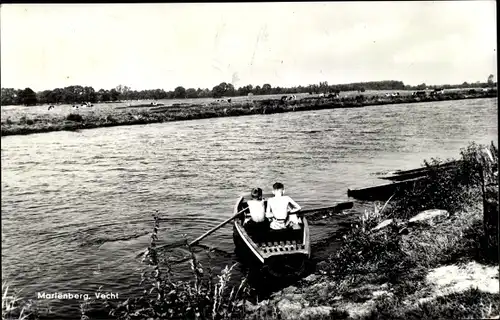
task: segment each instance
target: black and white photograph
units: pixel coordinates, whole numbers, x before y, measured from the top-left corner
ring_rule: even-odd
[[[497,37],[496,0],[462,1],[372,1],[153,3],[2,3],[0,7],[2,320],[58,319],[62,320],[267,319],[299,320],[348,319],[361,320],[500,319],[499,267]]]

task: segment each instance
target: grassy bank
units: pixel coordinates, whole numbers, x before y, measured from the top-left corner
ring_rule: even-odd
[[[1,130],[1,136],[27,134],[66,130],[71,131],[103,127],[166,122],[232,116],[239,116],[257,114],[269,114],[298,111],[305,111],[325,109],[364,107],[374,105],[426,102],[496,97],[496,89],[491,91],[477,91],[473,92],[463,91],[451,91],[436,95],[414,96],[408,93],[389,97],[384,94],[362,94],[337,97],[302,96],[295,100],[288,100],[284,101],[278,98],[249,100],[245,99],[232,99],[232,103],[212,100],[201,103],[177,104],[165,106],[138,105],[131,105],[112,108],[102,108],[76,109],[66,108],[64,112],[47,111],[42,114],[28,113],[17,116],[9,116],[2,113]],[[22,110],[30,110],[26,108]]]
[[[254,311],[247,318],[261,319],[266,318],[271,319],[276,309],[282,319],[459,319],[468,318],[479,319],[494,318],[500,316],[500,297],[498,289],[498,179],[496,174],[498,165],[497,150],[493,145],[488,148],[493,160],[483,150],[487,147],[473,144],[462,151],[463,164],[454,171],[444,172],[436,170],[427,184],[418,186],[398,198],[392,198],[385,204],[377,203],[373,210],[367,211],[354,223],[350,232],[344,235],[341,249],[317,266],[316,274],[308,277],[294,286],[286,288],[269,299],[253,306]],[[441,209],[442,215],[428,220],[410,219],[418,213],[430,209]],[[431,167],[441,161],[433,160],[426,163]]]
[[[498,151],[495,145],[485,146],[471,144],[461,152],[461,165],[449,171],[431,170],[442,161],[434,159],[426,162],[432,172],[428,181],[397,197],[393,197],[385,203],[375,203],[374,208],[359,216],[349,232],[344,235],[340,249],[324,261],[317,264],[315,273],[261,301],[252,292],[245,277],[233,286],[229,285],[232,266],[228,266],[218,275],[214,275],[210,267],[201,265],[191,250],[192,279],[188,281],[173,281],[174,270],[166,258],[160,254],[156,247],[159,218],[155,215],[150,245],[144,255],[145,269],[142,275],[143,295],[115,304],[89,301],[82,305],[82,319],[92,319],[92,308],[105,308],[114,319],[371,319],[426,319],[493,318],[500,315],[500,298],[498,288]],[[439,208],[434,218],[416,219],[418,213]],[[23,307],[22,301],[17,301],[9,308],[19,310]]]

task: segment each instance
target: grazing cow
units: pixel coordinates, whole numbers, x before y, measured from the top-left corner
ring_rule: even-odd
[[[432,91],[430,95],[433,96],[437,95],[442,94],[444,93],[444,89],[440,88],[436,88],[438,89],[434,89],[433,93]]]
[[[324,93],[320,93],[319,96],[320,97],[325,97],[325,94]]]
[[[285,95],[281,97],[281,100],[284,101],[288,99],[288,96]]]
[[[48,108],[48,110],[54,109],[54,106],[52,105],[51,104]]]
[[[422,96],[425,97],[427,95],[425,91],[416,91],[418,92],[413,92],[412,94],[413,96],[422,97]]]
[[[227,102],[230,103],[231,103],[232,99],[228,99]]]

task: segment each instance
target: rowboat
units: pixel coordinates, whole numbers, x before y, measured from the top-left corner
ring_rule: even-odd
[[[271,230],[267,224],[256,231],[243,226],[244,214],[234,220],[233,231],[233,238],[235,245],[237,254],[248,262],[255,265],[261,266],[265,266],[270,273],[276,275],[280,275],[293,273],[297,274],[303,271],[305,267],[305,262],[309,259],[311,254],[310,241],[309,226],[306,218],[300,218],[302,222],[299,229]],[[237,201],[234,207],[234,214],[236,214],[248,206],[246,202],[250,197],[241,196]],[[267,202],[265,199],[265,204],[267,207]]]
[[[434,171],[444,171],[456,169],[462,162],[459,160],[455,160],[457,161],[452,161],[440,164],[430,167],[426,167],[408,170],[398,170],[394,172],[390,175],[378,177],[381,179],[396,181],[401,181],[413,179],[421,177],[428,176]]]
[[[398,195],[408,189],[413,187],[417,182],[425,181],[426,177],[424,176],[411,179],[374,186],[356,189],[352,189],[348,188],[347,194],[348,196],[358,200],[373,201],[379,200],[380,201],[385,201],[389,199],[392,195]]]

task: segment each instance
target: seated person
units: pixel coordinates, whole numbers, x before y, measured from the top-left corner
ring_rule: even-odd
[[[264,231],[268,229],[269,226],[266,220],[265,215],[265,202],[262,197],[262,189],[258,188],[254,188],[251,193],[251,198],[253,199],[247,201],[249,211],[245,218],[243,224],[245,228],[248,232],[254,236],[263,235]]]
[[[284,185],[278,182],[273,185],[273,191],[274,197],[268,199],[268,204],[266,213],[266,217],[271,220],[270,228],[274,230],[279,230],[284,229],[289,226],[291,226],[295,229],[300,229],[299,225],[301,222],[295,213],[302,209],[292,198],[288,196],[284,196]],[[290,206],[292,207],[290,211]]]
[[[264,222],[265,218],[265,204],[262,198],[262,188],[254,188],[251,192],[251,200],[248,200],[247,203],[249,211],[246,216],[243,224],[245,225],[250,222],[259,223]]]

